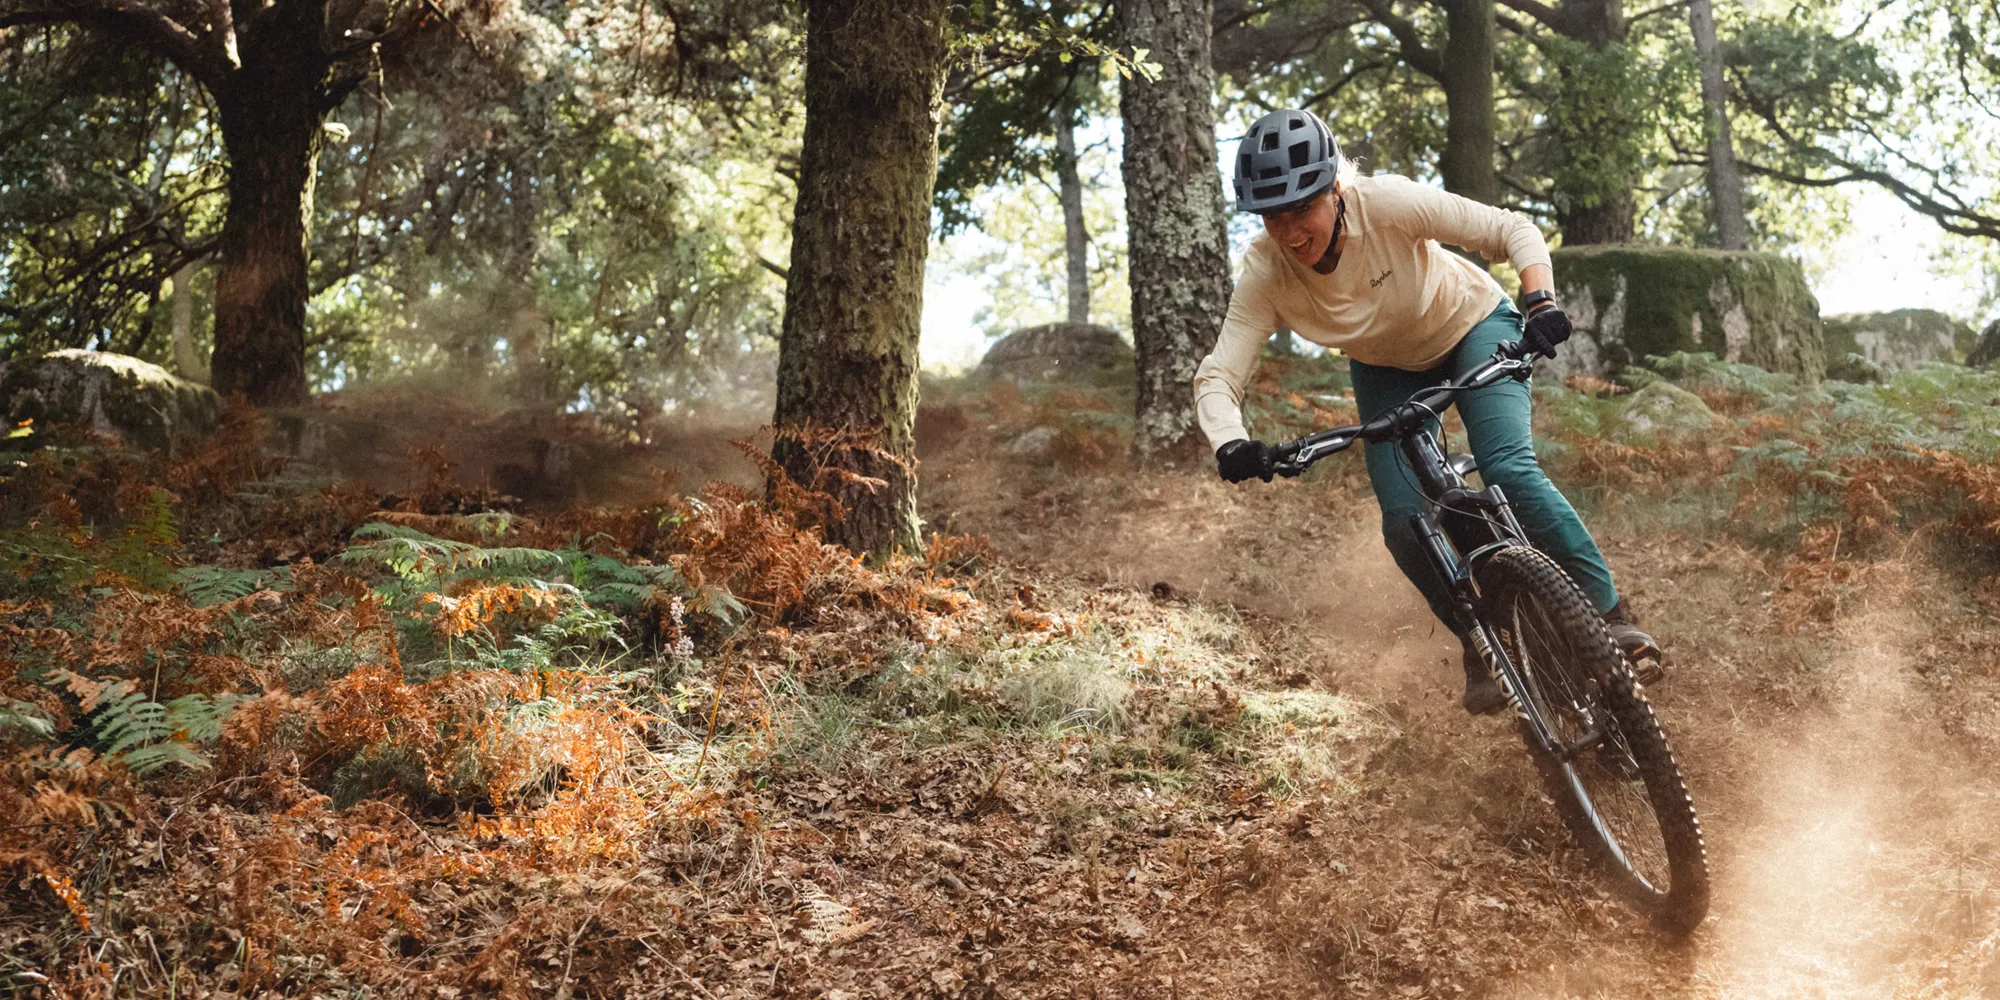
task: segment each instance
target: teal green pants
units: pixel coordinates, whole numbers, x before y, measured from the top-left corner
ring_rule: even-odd
[[[1574,509],[1544,474],[1533,452],[1531,437],[1531,392],[1528,383],[1510,380],[1458,396],[1457,406],[1485,485],[1500,486],[1532,544],[1551,557],[1570,575],[1601,614],[1619,600],[1603,556]],[[1416,585],[1440,620],[1455,629],[1448,587],[1435,570],[1411,524],[1411,517],[1422,512],[1425,505],[1409,463],[1396,442],[1367,444],[1366,465],[1381,512],[1385,542],[1399,568]],[[1443,361],[1427,371],[1412,371],[1351,362],[1352,383],[1361,420],[1370,420],[1425,388],[1458,378],[1490,358],[1502,341],[1519,339],[1522,330],[1520,313],[1505,301],[1475,327]]]

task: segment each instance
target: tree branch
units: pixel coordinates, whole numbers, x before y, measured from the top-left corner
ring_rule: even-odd
[[[1370,62],[1356,67],[1329,87],[1315,94],[1311,95],[1301,102],[1300,107],[1309,110],[1321,102],[1334,96],[1364,73],[1387,68],[1391,64],[1386,62]]]
[[[1406,64],[1432,78],[1441,80],[1444,73],[1443,60],[1440,51],[1427,47],[1411,21],[1396,14],[1391,0],[1362,0],[1375,20],[1389,30],[1399,44],[1401,57]]]
[[[1520,13],[1527,15],[1543,25],[1559,33],[1567,33],[1568,19],[1562,11],[1534,0],[1499,0],[1500,3]]]
[[[1828,177],[1812,177],[1760,164],[1746,158],[1739,161],[1745,170],[1798,186],[1822,188],[1857,182],[1872,183],[1888,191],[1910,208],[1929,217],[1944,230],[1959,235],[2000,240],[2000,216],[1989,216],[1964,208],[1952,207],[1885,171],[1860,167],[1829,155],[1846,173]]]
[[[74,22],[74,16],[66,12],[42,9],[7,12],[0,12],[0,31],[15,27],[44,25]]]
[[[1688,6],[1689,0],[1669,0],[1671,1],[1649,9],[1631,17],[1627,21],[1628,26],[1655,15]]]
[[[171,61],[184,72],[207,86],[222,85],[228,68],[205,50],[202,38],[161,11],[132,0],[59,0],[55,6],[0,13],[0,29],[19,25],[69,23],[100,30],[141,44]]]

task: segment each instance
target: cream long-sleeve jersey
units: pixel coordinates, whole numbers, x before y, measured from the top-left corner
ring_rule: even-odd
[[[1281,325],[1319,345],[1337,349],[1366,364],[1420,371],[1439,363],[1476,324],[1504,300],[1506,294],[1490,275],[1439,244],[1449,244],[1479,253],[1489,261],[1510,260],[1517,269],[1550,262],[1547,246],[1537,227],[1521,216],[1395,176],[1362,177],[1344,186],[1346,246],[1334,273],[1323,275],[1300,263],[1266,233],[1259,233],[1249,245],[1215,349],[1201,362],[1193,382],[1198,418],[1212,448],[1248,435],[1241,417],[1241,402],[1262,345]]]

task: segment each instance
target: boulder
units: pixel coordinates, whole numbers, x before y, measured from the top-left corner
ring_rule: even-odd
[[[2000,360],[2000,318],[1996,318],[1979,333],[1965,360],[1966,364],[1976,367],[1984,367]]]
[[[1823,376],[1826,356],[1818,304],[1797,264],[1776,254],[1631,245],[1593,245],[1555,250],[1552,256],[1561,303],[1576,326],[1576,335],[1547,366],[1552,372],[1606,378],[1650,355],[1665,355],[1679,351],[1705,351],[1725,359],[1798,375],[1813,383]]]
[[[1624,428],[1637,436],[1656,439],[1679,438],[1707,432],[1719,426],[1719,418],[1700,397],[1689,391],[1664,380],[1655,380],[1625,397],[1619,410]]]
[[[1862,354],[1851,351],[1829,360],[1825,374],[1826,379],[1858,384],[1880,384],[1887,380],[1885,369]]]
[[[159,366],[130,356],[69,348],[34,357],[15,358],[0,365],[0,393],[9,423],[32,419],[39,425],[62,423],[79,424],[101,432],[116,432],[129,446],[175,452],[192,446],[218,424],[224,406],[214,390],[175,376]]]
[[[1009,446],[1008,450],[1011,454],[1037,458],[1047,458],[1054,447],[1058,436],[1056,429],[1048,426],[1036,426],[1019,435]]]
[[[1116,330],[1093,324],[1052,323],[1019,330],[1002,338],[990,348],[976,370],[982,375],[1022,382],[1068,381],[1077,382],[1098,382],[1129,378],[1134,361],[1134,350]]]
[[[1976,334],[1969,325],[1945,313],[1927,309],[1900,309],[1886,312],[1848,313],[1824,318],[1826,354],[1830,358],[1841,358],[1850,353],[1857,354],[1889,374],[1931,362],[1959,362],[1973,350]]]

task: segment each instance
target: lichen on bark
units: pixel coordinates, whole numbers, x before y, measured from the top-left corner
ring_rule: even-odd
[[[917,403],[918,346],[949,3],[944,0],[813,0],[808,9],[806,116],[780,352],[773,456],[793,481],[829,491],[845,512],[826,526],[828,540],[870,553],[919,550],[913,427]]]
[[[1229,262],[1215,152],[1212,71],[1210,59],[1210,4],[1205,0],[1128,0],[1117,5],[1123,39],[1131,49],[1145,49],[1161,69],[1156,80],[1135,73],[1124,81],[1121,92],[1124,144],[1122,171],[1126,194],[1133,336],[1136,353],[1135,452],[1142,462],[1190,459],[1203,450],[1190,389],[1198,361],[1212,348],[1229,298]]]

